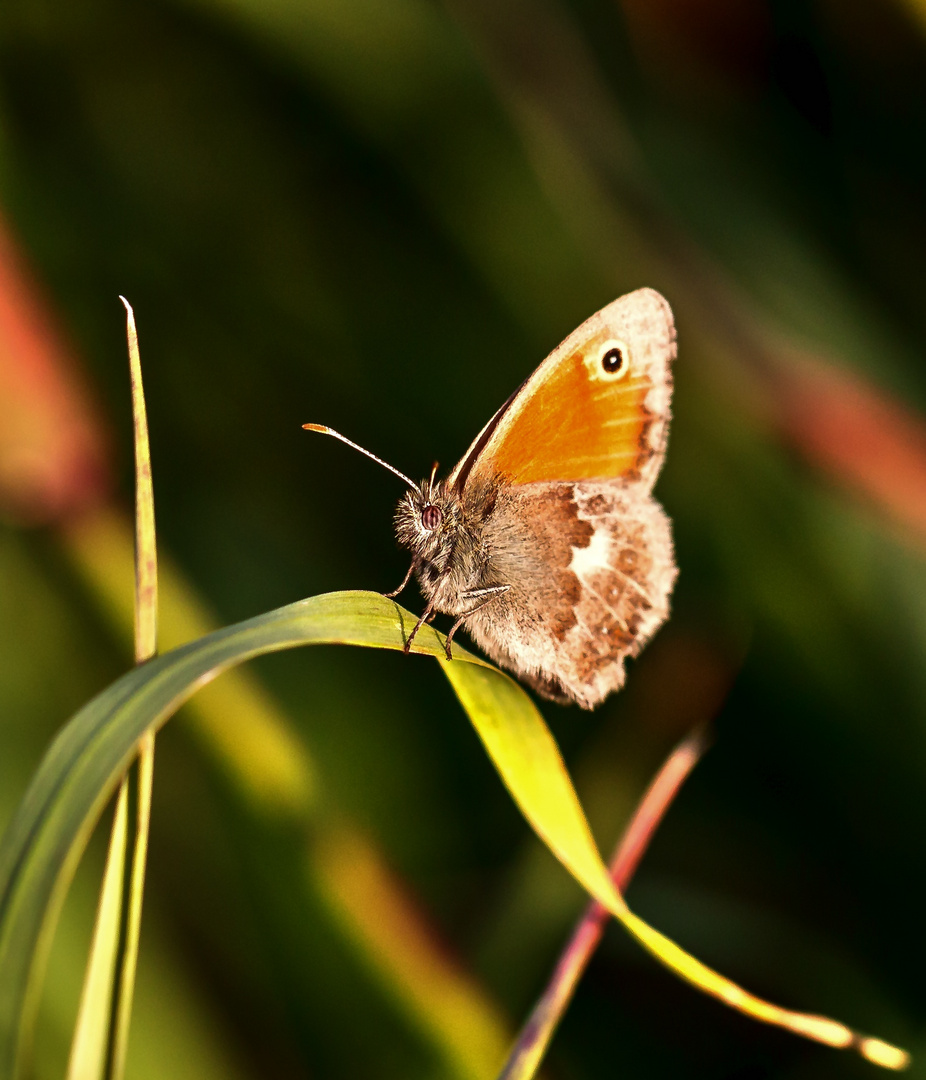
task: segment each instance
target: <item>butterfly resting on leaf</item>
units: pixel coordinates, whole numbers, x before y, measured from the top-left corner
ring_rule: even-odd
[[[676,576],[670,521],[651,493],[665,455],[675,351],[674,321],[667,301],[652,289],[641,289],[613,301],[570,334],[496,412],[446,479],[432,477],[417,484],[377,458],[410,486],[394,516],[398,542],[411,551],[412,565],[396,596],[415,573],[428,605],[406,642],[406,652],[421,626],[439,612],[457,617],[445,644],[450,659],[453,634],[462,625],[487,654],[550,700],[593,708],[625,682],[624,659],[636,656],[668,616],[669,599]],[[310,424],[306,428],[331,434],[371,457],[375,456],[324,426]]]

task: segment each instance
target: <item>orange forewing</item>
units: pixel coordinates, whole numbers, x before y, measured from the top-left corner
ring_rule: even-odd
[[[475,442],[450,479],[463,470],[473,477],[502,476],[510,484],[614,478],[638,479],[645,464],[662,452],[671,383],[669,363],[674,353],[674,326],[668,306],[658,294],[647,289],[623,297],[589,319],[550,355]],[[630,365],[626,377],[614,380],[602,378],[597,366],[602,347],[614,337],[628,344]]]
[[[644,403],[651,385],[648,379],[634,376],[633,371],[621,382],[597,383],[589,378],[584,352],[576,352],[563,359],[531,396],[529,406],[521,411],[509,435],[496,449],[492,463],[494,469],[513,483],[559,480],[573,481],[630,474],[636,472],[650,418]],[[608,334],[596,335],[595,345],[603,343]]]

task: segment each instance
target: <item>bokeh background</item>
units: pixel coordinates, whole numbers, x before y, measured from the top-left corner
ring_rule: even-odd
[[[164,586],[165,645],[304,596],[340,588],[392,589],[406,569],[390,528],[399,482],[348,448],[300,430],[306,420],[331,424],[414,476],[453,463],[498,404],[573,326],[619,294],[645,284],[662,290],[676,309],[679,335],[675,421],[659,494],[675,521],[681,571],[672,621],[633,668],[627,690],[592,715],[545,705],[603,848],[609,847],[658,764],[692,723],[714,720],[715,743],[671,810],[628,893],[634,908],[706,961],[781,1004],[829,1014],[923,1053],[910,1075],[926,1076],[924,897],[926,890],[926,5],[916,0],[315,0],[3,0],[0,28],[0,816],[9,817],[56,728],[129,665],[131,419],[120,292],[135,304],[145,369]],[[277,656],[216,687],[158,738],[152,845],[129,1076],[148,1078],[487,1078],[544,981],[584,899],[512,807],[435,664],[391,654],[331,648]],[[872,1075],[871,1065],[741,1019],[680,984],[612,928],[583,983],[545,1066],[549,1078],[840,1078]],[[104,820],[77,877],[55,944],[36,1046],[35,1080],[63,1075],[108,829]]]

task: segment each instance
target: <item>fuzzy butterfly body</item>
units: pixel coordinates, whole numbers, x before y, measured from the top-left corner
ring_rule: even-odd
[[[455,616],[490,657],[519,676],[547,698],[592,708],[625,682],[624,659],[637,654],[667,617],[676,572],[669,519],[651,492],[664,458],[671,399],[671,363],[675,354],[674,322],[667,302],[654,290],[642,289],[618,299],[588,319],[561,344],[495,414],[445,481],[428,480],[406,492],[395,515],[398,541],[412,552],[412,566],[428,604],[419,626],[437,611]]]

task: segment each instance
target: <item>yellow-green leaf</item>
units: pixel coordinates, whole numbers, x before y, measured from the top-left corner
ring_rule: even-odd
[[[68,1066],[68,1080],[121,1080],[124,1071],[136,973],[150,818],[153,776],[154,738],[150,731],[140,741],[138,758],[120,785],[95,925]],[[126,310],[134,432],[135,484],[135,580],[134,611],[136,663],[144,663],[156,653],[157,644],[158,602],[157,554],[153,491],[147,417],[134,312],[126,300],[121,298]]]
[[[305,644],[338,643],[399,649],[415,618],[377,594],[353,592],[314,597],[211,634],[126,674],[78,713],[54,742],[0,846],[0,1077],[10,1074],[23,1040],[24,1007],[35,951],[40,950],[45,915],[55,904],[57,883],[67,874],[98,813],[126,767],[141,734],[162,724],[198,687],[225,668],[257,655]],[[456,648],[454,662],[441,661],[505,783],[537,832],[588,891],[603,903],[650,952],[693,984],[755,1017],[836,1046],[854,1047],[876,1063],[899,1069],[907,1062],[905,1053],[878,1040],[863,1039],[835,1021],[784,1010],[751,995],[707,967],[629,911],[609,879],[556,746],[538,711],[518,684],[484,662]],[[427,627],[415,642],[414,650],[443,658],[442,637]]]

